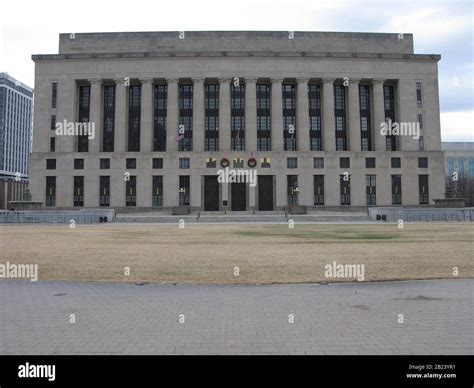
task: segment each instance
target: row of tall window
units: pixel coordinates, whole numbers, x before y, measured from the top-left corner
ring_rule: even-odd
[[[178,159],[178,169],[191,169],[191,159],[187,157],[183,157]],[[128,170],[133,169],[137,169],[137,158],[125,158],[125,168]],[[351,165],[349,157],[339,157],[339,168],[351,169]],[[298,157],[287,157],[287,168],[292,169],[298,168]],[[313,168],[324,168],[324,157],[313,157]],[[110,169],[110,158],[99,158],[99,169]],[[163,169],[163,158],[152,158],[152,169]],[[376,168],[376,158],[372,157],[365,157],[365,168]],[[84,158],[74,158],[74,169],[79,170],[84,169]],[[46,170],[52,170],[56,169],[56,159],[48,158],[46,161]],[[392,157],[390,168],[401,168],[401,157]],[[418,157],[418,168],[428,168],[428,157]],[[244,168],[243,159],[236,158],[234,161],[234,168]],[[271,162],[266,158],[262,158],[261,163],[261,168],[271,168]],[[463,176],[464,172],[464,163],[463,159],[459,159],[458,164],[459,175]],[[206,168],[216,168],[217,164],[212,160],[206,162]],[[453,158],[448,161],[450,175],[454,170]],[[470,160],[470,169],[474,168],[474,160]]]
[[[458,178],[465,178],[465,177],[469,178],[474,179],[474,159],[466,159],[462,157],[455,158],[451,157],[448,157],[448,173],[451,178],[456,171]]]
[[[193,151],[193,84],[179,84],[179,128],[169,129],[175,132],[179,151]],[[232,83],[230,87],[230,140],[231,151],[245,151],[245,84],[236,85]],[[205,151],[219,151],[219,83],[206,83],[204,87]],[[272,151],[271,127],[271,85],[264,83],[256,83],[257,123],[257,151]],[[292,83],[282,83],[283,145],[285,151],[296,151],[298,135],[296,85]],[[166,152],[166,128],[168,88],[163,84],[155,84],[153,88],[153,151]],[[313,151],[323,151],[321,105],[321,86],[317,84],[308,84],[309,149]],[[336,151],[348,151],[348,130],[347,87],[342,84],[335,83],[334,89],[335,145]],[[129,86],[128,105],[127,151],[134,152],[140,151],[141,101],[141,85],[133,84]],[[101,148],[103,152],[114,152],[116,95],[115,85],[103,84],[103,131]],[[372,122],[371,89],[370,85],[361,83],[359,87],[359,103],[361,146],[361,151],[374,151]],[[87,123],[90,119],[90,85],[79,85],[78,97],[78,121]],[[386,83],[383,87],[385,121],[396,121],[395,86]],[[55,129],[58,85],[55,81],[52,85],[51,120],[51,129]],[[395,151],[401,149],[396,135],[386,135],[386,150]],[[78,136],[77,151],[88,152],[88,136]],[[421,109],[422,105],[421,82],[416,81],[417,106]],[[423,114],[418,112],[418,120],[423,128]],[[50,150],[54,151],[54,141],[51,141]],[[419,147],[423,148],[421,139]]]
[[[179,175],[178,190],[179,206],[190,206],[190,175]],[[313,187],[314,191],[314,206],[325,206],[325,175],[314,175]],[[365,174],[366,204],[370,206],[377,205],[377,187],[375,174]],[[298,205],[298,199],[300,191],[298,184],[298,175],[287,175],[287,205]],[[125,206],[137,206],[137,176],[131,176],[125,182]],[[110,197],[111,193],[110,176],[99,176],[99,206],[110,206]],[[84,206],[84,176],[73,176],[73,206],[78,207]],[[340,174],[340,205],[351,205],[351,180],[350,175]],[[163,206],[163,176],[152,176],[152,206]],[[391,175],[391,183],[392,205],[402,205],[402,180],[400,174]],[[56,206],[56,176],[46,176],[46,207]],[[419,194],[419,204],[429,204],[428,175],[423,174],[418,176]]]

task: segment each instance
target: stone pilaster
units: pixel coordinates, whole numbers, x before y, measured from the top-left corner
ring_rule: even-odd
[[[271,126],[272,136],[271,134],[272,142],[272,151],[283,151],[283,119],[282,96],[282,83],[283,79],[273,78],[275,79],[271,79]]]
[[[125,86],[124,79],[120,78],[115,80],[116,84],[115,109],[115,116],[114,139],[114,152],[125,152],[126,150],[128,128],[127,127],[128,106],[127,95],[127,87]]]
[[[325,78],[321,81],[323,82],[322,115],[322,134],[324,147],[324,151],[329,152],[335,152],[335,122],[334,99],[334,78]]]
[[[204,91],[204,78],[193,78],[193,152],[204,152],[204,136],[205,138],[204,127],[205,124],[204,119],[204,98],[205,100]]]
[[[373,111],[374,113],[373,128],[375,151],[386,151],[386,136],[380,134],[380,126],[385,120],[384,100],[383,85],[384,80],[374,79],[372,83],[373,83]]]
[[[246,151],[252,152],[257,151],[257,107],[256,90],[256,86],[257,78],[245,78],[245,133]]]
[[[297,147],[298,151],[309,151],[309,116],[308,93],[308,79],[304,78],[298,78],[297,81],[297,98],[296,102],[297,118],[296,124]]]
[[[140,124],[141,122],[140,135],[140,152],[151,152],[153,148],[152,143],[153,145],[153,79],[149,78],[143,78],[145,79],[140,79],[142,87],[141,94],[141,117]]]
[[[179,84],[179,79],[175,78],[167,79],[167,108],[166,131],[166,152],[173,152],[177,150],[177,144],[175,141],[175,139],[178,134],[179,112],[179,92],[178,88]]]
[[[230,79],[219,79],[219,151],[229,151],[231,148],[231,124],[230,111],[231,105],[230,98]]]
[[[103,132],[102,129],[102,100],[102,80],[98,79],[89,80],[91,86],[90,107],[90,124],[94,126],[95,130],[95,137],[89,140],[89,152],[94,153],[100,152],[101,148]]]
[[[57,123],[64,123],[64,120],[72,123],[77,121],[76,98],[76,80],[72,78],[66,78],[59,81],[58,86],[58,99],[57,118],[56,116]],[[64,152],[69,153],[77,151],[77,136],[64,136],[57,136],[56,142],[57,152]]]
[[[348,117],[349,145],[348,150],[353,152],[357,152],[361,151],[361,140],[360,113],[359,90],[359,85],[360,79],[349,79],[348,102]]]

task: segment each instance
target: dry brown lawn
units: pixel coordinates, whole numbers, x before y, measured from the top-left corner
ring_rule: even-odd
[[[111,281],[120,282],[151,282],[241,284],[330,281],[342,279],[325,279],[324,266],[335,261],[339,264],[365,264],[365,281],[412,279],[453,278],[453,267],[459,267],[459,277],[474,277],[474,226],[468,223],[448,224],[407,224],[400,230],[395,224],[379,225],[296,225],[293,230],[284,225],[187,225],[183,230],[174,225],[139,224],[77,225],[75,229],[65,226],[0,226],[0,263],[39,264],[39,280]],[[124,267],[130,267],[130,276],[124,276]],[[234,267],[239,267],[240,275],[234,276]]]

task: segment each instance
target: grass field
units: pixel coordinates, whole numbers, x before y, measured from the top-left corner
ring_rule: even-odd
[[[68,226],[0,226],[0,263],[39,264],[39,280],[115,281],[120,282],[151,282],[237,284],[332,281],[342,280],[325,278],[324,266],[335,261],[339,264],[365,264],[365,280],[383,280],[453,278],[453,267],[459,267],[459,277],[474,277],[474,228],[472,224],[454,223],[450,224],[407,224],[399,230],[395,224],[377,225],[296,225],[293,230],[284,225],[190,225],[181,230],[175,225],[134,224],[108,225],[78,225],[72,230]],[[124,276],[124,267],[130,267],[130,276]],[[234,275],[234,267],[239,267],[239,276]]]

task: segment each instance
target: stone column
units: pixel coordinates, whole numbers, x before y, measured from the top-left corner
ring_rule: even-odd
[[[140,152],[151,152],[153,148],[152,143],[153,145],[153,78],[145,78],[144,79],[140,79],[142,87],[141,94],[141,112],[140,145]]]
[[[308,79],[304,78],[298,78],[297,81],[297,98],[296,102],[297,118],[296,124],[297,147],[298,151],[309,151],[309,116],[308,93]]]
[[[271,79],[271,125],[272,151],[283,151],[283,118],[282,95],[282,83],[283,79],[278,79],[274,78],[276,79]]]
[[[128,110],[127,91],[126,87],[122,78],[118,79],[115,79],[116,85],[115,108],[115,116],[114,139],[114,152],[126,152],[127,136],[127,122]]]
[[[179,78],[171,78],[167,80],[167,108],[166,131],[166,152],[172,152],[177,151],[177,144],[175,141],[175,139],[178,134],[179,112]],[[175,203],[175,200],[169,203]],[[168,198],[169,200],[172,198]]]
[[[324,151],[329,152],[334,152],[336,147],[335,146],[335,122],[334,99],[334,78],[325,78],[321,81],[323,82],[322,117],[322,139],[324,146]]]
[[[204,118],[204,98],[205,100],[204,91],[204,78],[193,78],[193,152],[204,152],[204,144],[205,140],[204,125],[205,125]]]
[[[219,151],[229,151],[231,148],[231,125],[230,110],[231,106],[230,95],[230,79],[226,78],[227,79],[219,79]]]
[[[416,99],[416,86],[413,79],[401,77],[403,78],[398,79],[398,90],[397,97],[399,101],[398,108],[398,120],[401,122],[417,122],[418,119],[417,115],[418,111]],[[400,142],[400,151],[417,151],[419,148],[419,140],[415,139],[411,136],[399,136]],[[425,149],[430,149],[429,146],[426,142],[428,139],[424,130],[421,130],[419,135],[424,136]],[[438,115],[432,115],[433,119],[435,116],[439,119],[439,113]],[[432,149],[440,149],[439,147],[431,148]]]
[[[102,147],[102,110],[102,80],[98,79],[89,80],[91,85],[90,108],[90,124],[94,125],[95,131],[95,135],[94,139],[89,139],[89,152],[93,153],[97,153],[101,151]]]
[[[349,133],[349,145],[348,150],[355,152],[361,151],[361,141],[360,114],[359,91],[359,85],[360,79],[349,79],[348,102],[348,119],[349,123],[348,127]]]
[[[246,151],[252,152],[257,151],[257,110],[256,87],[257,78],[245,78],[245,135]]]
[[[77,122],[76,95],[76,80],[72,78],[67,78],[65,79],[61,79],[58,85],[58,97],[57,118],[56,116],[57,123],[64,123],[64,119],[68,122]],[[56,141],[57,141],[56,148],[57,152],[62,152],[69,153],[77,151],[77,136],[64,136],[57,136]]]
[[[373,106],[374,117],[373,124],[373,129],[374,139],[375,151],[386,151],[386,136],[380,134],[380,124],[384,122],[385,120],[384,100],[383,85],[384,80],[374,79],[372,83],[373,83],[373,100],[372,98]]]

